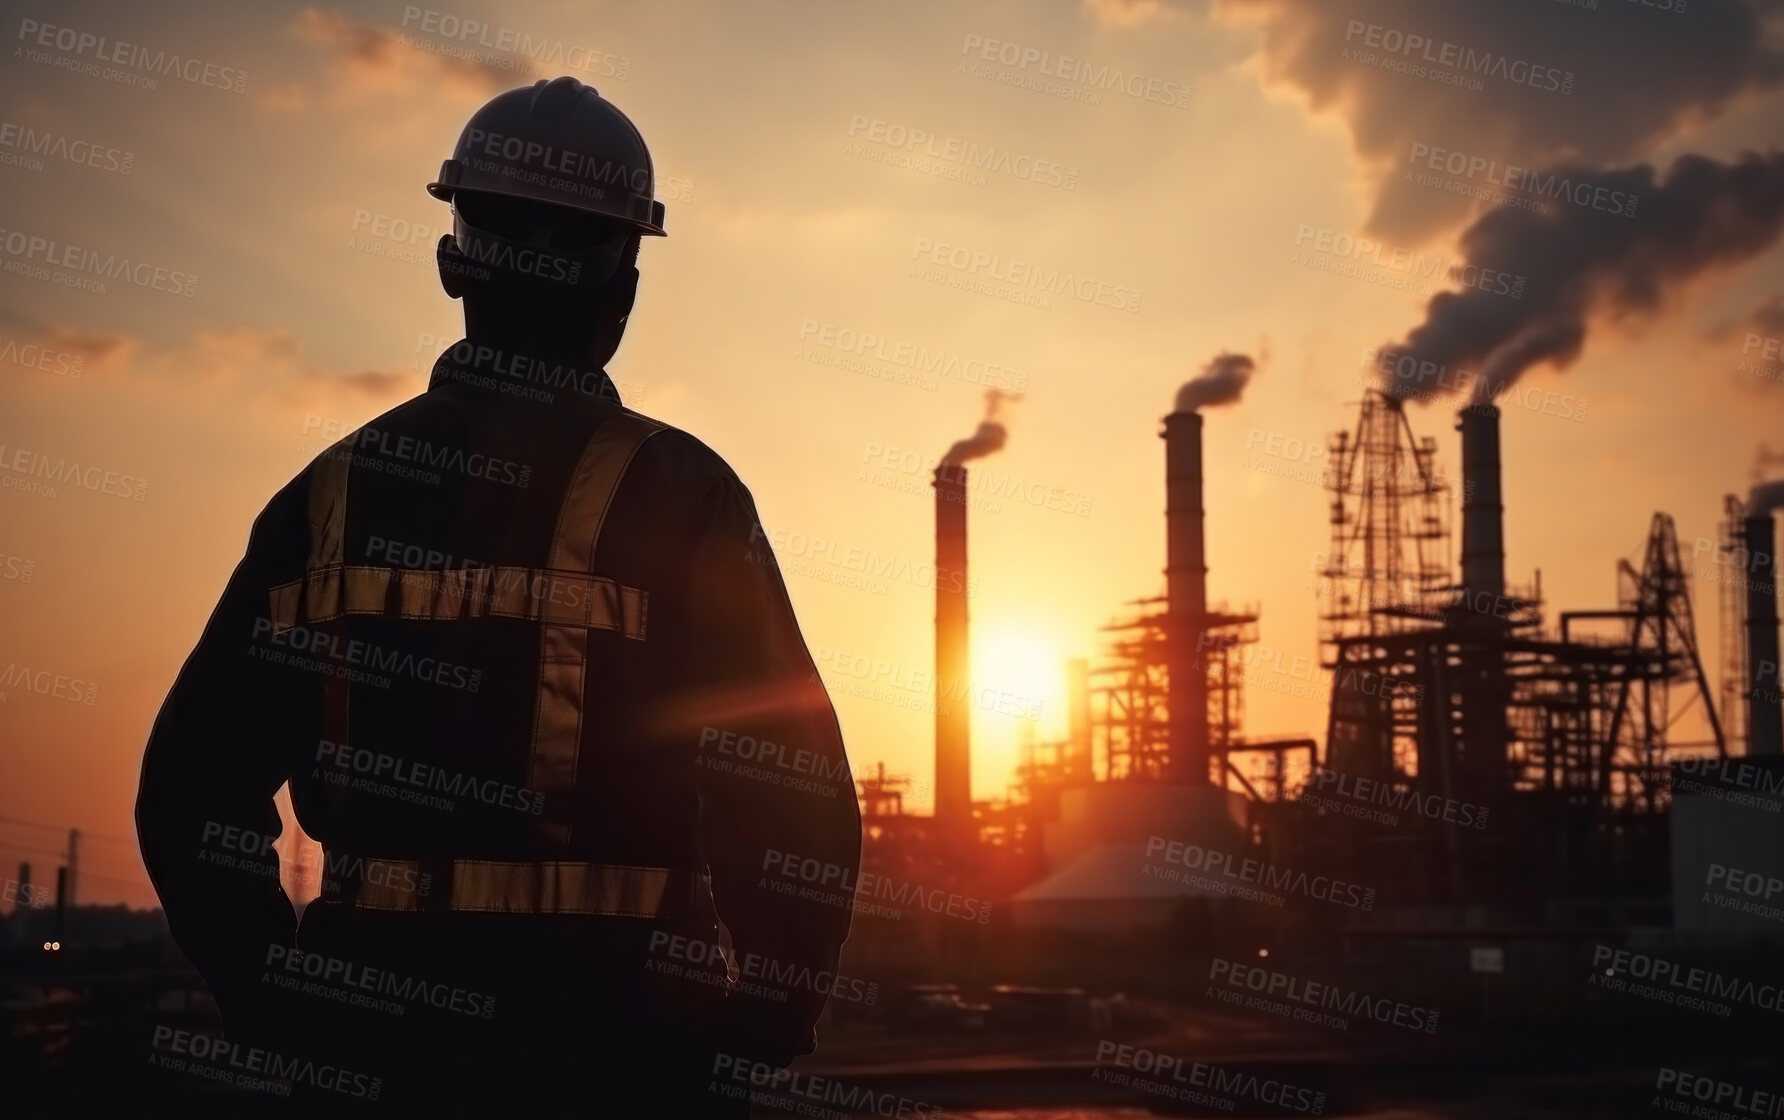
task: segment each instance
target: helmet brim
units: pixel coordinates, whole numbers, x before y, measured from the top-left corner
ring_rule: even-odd
[[[606,210],[589,206],[581,206],[558,199],[548,199],[525,193],[470,187],[439,181],[427,183],[426,188],[431,197],[450,204],[456,195],[464,194],[511,198],[574,210],[619,223],[636,229],[646,236],[667,236],[663,223],[665,209],[662,202],[653,200],[651,204],[653,221],[643,221],[613,214]]]

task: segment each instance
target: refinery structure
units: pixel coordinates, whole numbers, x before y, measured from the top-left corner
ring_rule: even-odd
[[[1784,792],[1784,708],[1780,707],[1774,508],[1784,497],[1777,483],[1727,501],[1720,540],[1682,549],[1670,514],[1654,512],[1639,556],[1607,559],[1604,605],[1555,611],[1544,604],[1539,570],[1525,583],[1508,577],[1498,406],[1478,398],[1455,411],[1457,474],[1390,386],[1366,391],[1350,426],[1331,435],[1325,462],[1331,544],[1318,563],[1320,665],[1330,693],[1323,736],[1252,738],[1243,729],[1246,647],[1257,640],[1258,608],[1211,601],[1204,534],[1239,530],[1206,523],[1201,438],[1249,373],[1249,360],[1225,354],[1182,389],[1160,432],[1166,481],[1164,595],[1125,603],[1107,627],[1100,657],[1068,663],[1068,734],[1059,742],[1028,743],[1009,794],[975,801],[969,791],[970,725],[960,697],[972,638],[965,594],[937,586],[934,816],[906,812],[900,782],[880,772],[861,783],[869,837],[864,868],[996,899],[1002,930],[1122,937],[1198,917],[1204,934],[1217,939],[1222,922],[1335,944],[1365,938],[1385,954],[1446,956],[1445,943],[1538,941],[1588,930],[1666,930],[1669,936],[1776,939],[1784,926],[1704,885],[1717,866],[1784,874],[1771,811],[1753,797]],[[935,474],[937,571],[965,571],[968,561],[967,463],[949,458]],[[1722,647],[1705,656],[1693,609],[1694,582],[1720,618]],[[1340,905],[1305,889],[1307,881],[1348,886]],[[893,961],[857,923],[865,959]]]

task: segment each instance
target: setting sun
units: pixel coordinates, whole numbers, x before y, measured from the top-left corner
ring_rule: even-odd
[[[1019,759],[1019,747],[1025,743],[1058,739],[1065,733],[1066,711],[1063,661],[1070,653],[1062,640],[1031,620],[1018,623],[975,623],[972,661],[974,786],[977,797],[1001,795]]]

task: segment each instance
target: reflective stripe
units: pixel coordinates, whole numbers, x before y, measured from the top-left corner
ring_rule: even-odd
[[[547,567],[560,570],[587,571],[593,568],[594,552],[608,510],[619,483],[641,445],[664,426],[634,413],[622,411],[601,425],[585,447],[564,499]]]
[[[639,448],[664,426],[623,409],[600,424],[583,449],[563,499],[546,568],[482,567],[441,572],[345,564],[345,523],[352,435],[318,458],[311,469],[309,498],[311,547],[304,577],[269,589],[269,607],[276,634],[303,622],[320,623],[337,636],[346,616],[369,614],[430,622],[502,616],[534,622],[540,625],[538,685],[529,763],[529,786],[544,798],[548,813],[538,826],[546,838],[560,844],[569,842],[581,739],[589,630],[610,630],[632,639],[644,639],[648,612],[648,594],[591,574],[600,534],[615,493]],[[334,742],[347,742],[348,680],[331,674],[324,678],[324,729]],[[565,885],[557,872],[544,873],[533,893],[571,899],[591,897],[579,878]],[[346,787],[330,786],[330,797],[338,800]],[[358,889],[375,892],[384,888],[360,883]],[[569,864],[539,867],[594,867]]]
[[[350,615],[390,616],[412,621],[445,621],[497,617],[618,632],[629,638],[644,639],[649,593],[581,572],[510,567],[434,570],[335,565],[270,589],[270,604],[277,631],[302,623],[319,623]]]
[[[546,816],[538,822],[541,830],[558,843],[569,843],[571,815],[575,809],[573,794],[579,761],[587,655],[587,631],[579,627],[547,625],[541,628],[537,696],[529,785],[544,797]]]
[[[341,614],[383,613],[388,598],[392,571],[387,569],[356,567],[349,568],[339,568],[337,584],[340,588],[339,605]]]
[[[318,457],[311,478],[308,498],[311,529],[311,548],[306,571],[339,567],[344,560],[346,513],[351,456],[351,446],[343,441]],[[334,743],[350,743],[350,685],[344,674],[325,674],[322,683],[322,737]],[[336,817],[344,811],[347,785],[328,784],[323,795]],[[294,614],[300,602],[319,591],[307,581],[290,597]],[[344,630],[339,622],[324,628],[337,645],[345,638]]]
[[[340,592],[338,571],[344,560],[345,522],[348,477],[351,458],[351,447],[341,442],[317,457],[310,472],[308,494],[308,514],[310,526],[310,547],[304,578],[271,588],[269,592],[269,615],[275,634],[282,633],[303,620],[302,615],[308,614],[311,621],[321,621],[312,608],[306,612],[302,605],[306,597],[312,605],[319,599],[338,600]]]
[[[317,457],[311,474],[309,488],[309,518],[311,526],[311,548],[306,571],[341,564],[344,560],[347,484],[352,455],[351,445],[342,441]]]
[[[662,914],[672,873],[671,869],[576,862],[527,862],[456,860],[451,865],[450,893],[443,909],[455,911],[519,914],[562,914],[651,917]],[[416,887],[421,882],[420,861],[366,860],[379,868],[379,882],[357,881],[352,905],[363,909],[399,911],[434,909]]]
[[[572,806],[580,748],[588,630],[581,625],[568,626],[549,622],[541,626],[538,691],[528,787],[540,792],[549,806]],[[663,426],[624,410],[601,424],[587,443],[567,489],[555,531],[548,566],[552,570],[590,572],[602,527],[616,490],[638,449]],[[541,820],[540,829],[558,843],[568,842],[570,830],[568,819]],[[644,622],[640,601],[639,625]]]
[[[301,593],[304,581],[300,579],[271,589],[269,593],[270,616],[275,634],[280,634],[292,628],[299,622]]]

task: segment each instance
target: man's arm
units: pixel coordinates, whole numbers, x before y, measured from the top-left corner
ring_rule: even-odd
[[[704,848],[712,874],[715,900],[739,958],[767,975],[833,974],[850,924],[852,898],[860,860],[861,824],[856,795],[836,716],[812,662],[752,500],[743,486],[729,477],[714,487],[701,510],[702,536],[690,573],[691,702],[683,710],[686,733],[697,737]],[[738,1022],[764,1056],[791,1057],[815,1048],[815,1023],[826,1003],[820,979],[794,985],[783,1001],[739,995]],[[716,767],[721,744],[747,738],[774,745],[772,762],[760,767]],[[786,873],[789,868],[817,868],[817,884]]]
[[[144,757],[136,809],[138,836],[144,861],[163,906],[176,944],[208,982],[233,1034],[263,1031],[266,996],[258,982],[269,943],[292,944],[296,927],[293,910],[278,881],[278,860],[269,843],[282,827],[271,797],[287,777],[269,728],[292,713],[281,710],[280,677],[298,672],[265,659],[276,649],[267,639],[268,588],[274,582],[264,560],[275,545],[270,508],[256,524],[250,545],[155,721]]]

